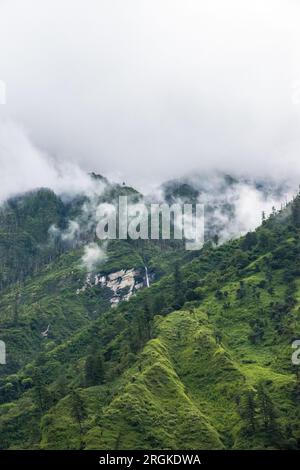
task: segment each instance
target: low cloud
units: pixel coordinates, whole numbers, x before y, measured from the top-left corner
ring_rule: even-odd
[[[100,265],[106,261],[107,257],[106,251],[105,249],[105,245],[102,247],[95,243],[90,243],[84,247],[84,253],[81,260],[83,265],[89,273],[95,271]]]
[[[282,195],[268,194],[268,196],[254,187],[244,184],[239,184],[236,189],[228,194],[228,199],[224,203],[234,204],[234,213],[232,216],[229,214],[217,209],[215,215],[218,220],[220,226],[223,226],[220,232],[220,242],[224,242],[238,237],[256,229],[261,224],[263,212],[267,218],[272,213],[273,209],[278,210],[292,197],[292,191],[288,189]]]
[[[1,177],[0,194],[0,203],[9,197],[42,187],[46,187],[53,190],[58,194],[64,194],[73,195],[83,193],[91,193],[96,186],[89,176],[77,165],[68,161],[57,160],[53,158],[33,144],[28,134],[23,127],[12,122],[0,121],[0,173]]]
[[[25,141],[10,144],[18,155],[14,160],[15,169],[7,175],[16,182],[9,181],[9,192],[36,184],[55,185],[58,181],[69,186],[82,178],[78,165],[86,172],[94,171],[136,186],[144,193],[146,186],[188,173],[218,169],[230,173],[239,173],[299,179],[300,112],[298,83],[300,79],[300,4],[294,0],[255,0],[244,2],[237,0],[184,1],[180,0],[102,0],[45,0],[41,3],[34,0],[0,1],[0,43],[4,45],[0,59],[1,78],[7,84],[7,100],[0,110],[2,116],[21,123],[29,129],[34,148]],[[52,155],[70,177],[61,179],[43,158],[28,159],[27,153],[36,154],[37,147]],[[66,170],[64,162],[73,162],[74,166]],[[15,177],[18,170],[23,173],[22,177]]]
[[[219,238],[219,242],[222,243],[230,239],[236,238],[260,226],[263,211],[267,218],[274,209],[279,210],[296,195],[297,187],[288,181],[278,181],[270,179],[249,179],[241,175],[236,179],[219,172],[214,172],[203,175],[197,175],[167,182],[163,187],[163,191],[159,196],[166,199],[170,202],[184,203],[193,201],[203,205],[205,209],[205,228],[207,236],[217,233]]]

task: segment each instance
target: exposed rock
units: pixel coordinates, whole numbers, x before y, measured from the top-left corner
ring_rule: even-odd
[[[145,287],[149,287],[149,280],[147,272],[145,276],[138,270],[133,268],[128,270],[122,270],[106,275],[99,273],[93,276],[89,273],[86,278],[85,283],[82,288],[76,290],[76,294],[84,293],[88,289],[97,286],[109,288],[112,291],[113,295],[110,301],[112,307],[117,306],[119,302],[124,301],[122,300],[128,301],[130,298],[136,291]]]

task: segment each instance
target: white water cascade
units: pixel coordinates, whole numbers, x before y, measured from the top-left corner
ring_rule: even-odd
[[[150,287],[150,283],[148,273],[148,269],[145,265],[145,270],[146,284],[148,288]]]

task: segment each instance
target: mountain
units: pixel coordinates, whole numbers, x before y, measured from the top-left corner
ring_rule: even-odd
[[[256,228],[259,224],[262,211],[269,213],[275,208],[279,208],[285,205],[293,193],[293,189],[287,181],[276,181],[269,179],[248,178],[242,175],[234,176],[216,171],[207,173],[192,175],[165,182],[162,186],[163,197],[170,205],[177,202],[186,203],[199,203],[204,205],[205,217],[205,240],[215,240],[222,243]]]
[[[280,211],[275,211],[254,231],[218,246],[208,240],[200,251],[188,252],[180,241],[115,240],[108,245],[106,258],[88,274],[82,260],[86,245],[96,243],[90,201],[80,198],[69,201],[43,189],[8,202],[1,214],[1,258],[0,337],[7,345],[7,365],[0,365],[0,432],[2,449],[300,449],[300,369],[291,362],[293,340],[300,339],[300,240],[300,195]],[[105,183],[105,190],[96,196],[97,201],[111,201],[121,194],[128,194],[136,201],[140,196],[134,189]],[[80,226],[79,234],[71,229]]]

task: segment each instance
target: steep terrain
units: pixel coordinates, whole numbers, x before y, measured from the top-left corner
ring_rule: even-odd
[[[199,252],[186,252],[179,244],[165,243],[114,241],[108,248],[108,258],[91,276],[103,276],[105,282],[89,282],[86,290],[87,274],[81,262],[82,244],[60,250],[23,281],[11,282],[1,294],[0,313],[0,338],[7,343],[7,366],[0,366],[0,443],[2,449],[195,449],[300,448],[300,370],[291,363],[292,342],[300,337],[300,270],[299,257],[300,199],[298,195],[294,202],[262,223],[261,227],[241,238],[216,248],[209,241]],[[114,292],[107,283],[115,280],[113,274],[121,271],[116,278],[122,291],[123,275],[133,270],[140,279],[135,282],[142,285],[127,300],[128,289],[121,293],[120,301],[115,308],[110,308]],[[145,265],[148,269],[151,280],[149,288],[145,280]],[[56,216],[49,222],[59,224]],[[49,325],[47,336],[41,335]]]

